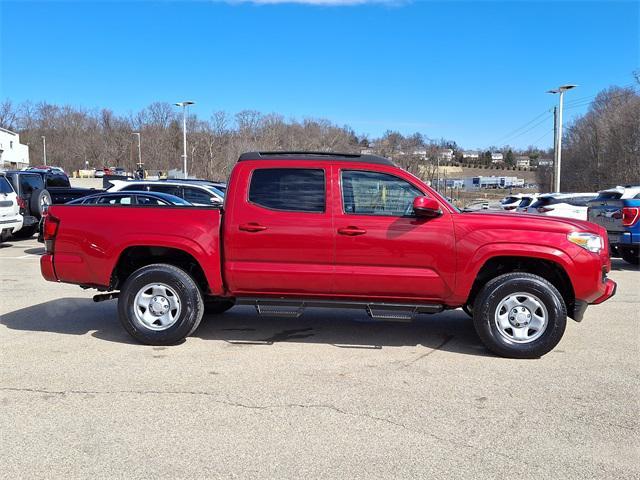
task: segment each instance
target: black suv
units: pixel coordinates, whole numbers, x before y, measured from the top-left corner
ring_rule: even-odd
[[[36,231],[40,220],[43,214],[52,202],[51,195],[46,188],[43,176],[38,173],[26,171],[6,171],[5,176],[10,181],[19,199],[20,211],[24,218],[23,227],[13,235],[19,238],[27,238],[32,236]]]

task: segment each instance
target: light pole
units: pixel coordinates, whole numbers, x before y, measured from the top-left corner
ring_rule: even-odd
[[[138,165],[140,166],[142,165],[141,158],[141,134],[138,132],[133,132],[132,134],[135,136],[137,136],[138,142]]]
[[[192,105],[196,102],[190,101],[184,101],[173,104],[176,106],[183,108],[183,167],[185,180],[188,176],[187,171],[187,155],[186,132],[186,110],[189,105]]]
[[[563,85],[555,89],[547,91],[547,93],[555,94],[559,94],[559,102],[557,119],[556,124],[555,139],[554,146],[555,144],[554,159],[554,185],[553,191],[560,192],[561,161],[562,133],[563,96],[565,91],[575,88],[578,85],[566,84],[568,85]]]
[[[47,165],[46,150],[46,138],[44,135],[40,138],[42,138],[43,148],[43,163],[45,167]]]

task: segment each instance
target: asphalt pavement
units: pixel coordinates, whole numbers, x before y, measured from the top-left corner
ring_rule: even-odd
[[[346,310],[308,310],[298,319],[260,319],[250,307],[236,307],[221,316],[207,316],[192,338],[175,347],[153,347],[136,344],[117,321],[116,301],[92,302],[93,293],[72,285],[45,282],[40,276],[38,259],[43,247],[33,239],[0,244],[0,478],[349,478],[412,478],[623,479],[640,478],[640,370],[639,366],[640,272],[615,258],[611,277],[619,283],[617,295],[606,303],[589,308],[582,323],[569,322],[565,336],[553,352],[538,360],[509,360],[491,355],[480,343],[467,316],[460,310],[422,317],[413,324],[373,322],[362,312]]]

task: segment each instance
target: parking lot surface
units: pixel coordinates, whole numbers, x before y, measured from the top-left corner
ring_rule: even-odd
[[[411,324],[371,322],[364,312],[309,310],[299,319],[259,318],[250,307],[237,307],[220,316],[206,316],[197,332],[182,345],[170,347],[144,346],[133,342],[117,321],[116,301],[92,302],[93,291],[83,291],[78,286],[48,283],[40,277],[38,260],[43,248],[34,239],[0,244],[0,478],[529,478],[533,479],[638,478],[640,467],[639,340],[640,272],[615,258],[611,277],[618,282],[618,294],[603,305],[589,308],[582,323],[569,322],[563,341],[549,355],[537,360],[510,360],[491,355],[480,343],[467,316],[460,310],[424,317]]]

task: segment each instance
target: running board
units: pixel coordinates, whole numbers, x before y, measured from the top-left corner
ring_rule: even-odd
[[[440,304],[410,304],[375,302],[367,302],[332,300],[310,299],[301,299],[297,300],[276,298],[237,297],[235,305],[245,305],[254,306],[258,314],[265,317],[283,317],[296,318],[300,317],[306,308],[335,308],[364,309],[370,317],[377,320],[396,321],[412,321],[418,313],[432,314],[441,312],[445,308]]]

